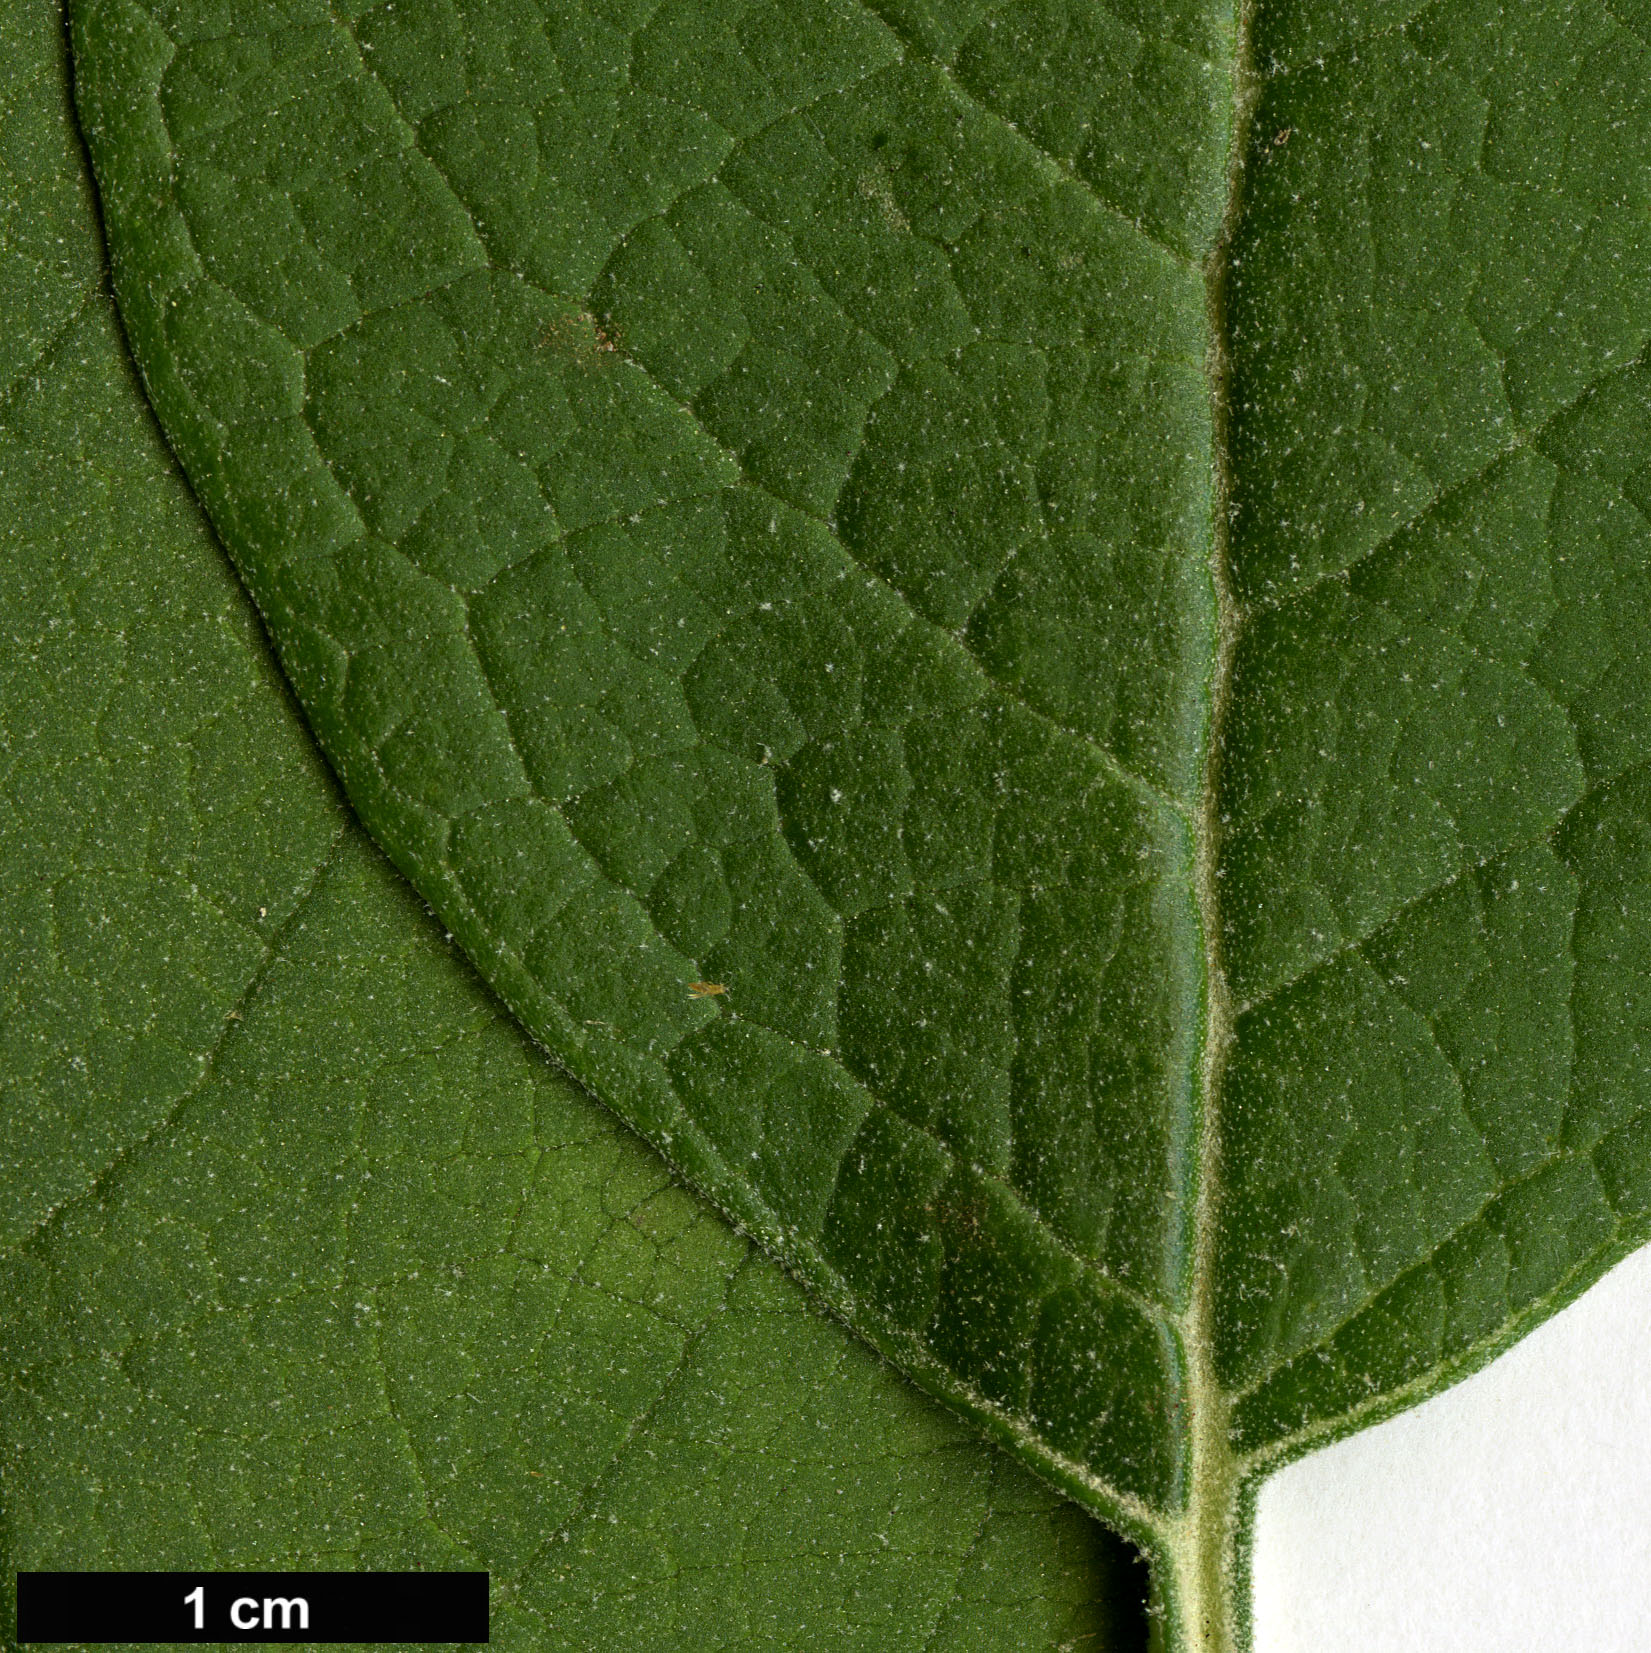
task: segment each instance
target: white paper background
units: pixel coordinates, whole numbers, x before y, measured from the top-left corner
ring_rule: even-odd
[[[1280,1471],[1261,1491],[1255,1530],[1255,1653],[1647,1653],[1651,1648],[1651,1253],[1650,1247],[1622,1263],[1591,1290],[1479,1374],[1409,1412]]]

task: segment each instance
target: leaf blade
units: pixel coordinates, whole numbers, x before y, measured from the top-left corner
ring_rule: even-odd
[[[968,650],[923,615],[955,624],[996,572],[975,566],[970,540],[949,534],[885,547],[875,527],[891,511],[917,522],[885,483],[912,469],[929,489],[968,421],[1047,400],[1043,354],[1004,343],[969,346],[957,372],[925,357],[904,368],[910,396],[942,408],[910,456],[863,411],[885,393],[898,409],[900,364],[819,282],[777,297],[765,322],[764,283],[781,281],[778,228],[758,216],[772,136],[761,129],[736,160],[687,144],[662,195],[620,196],[619,212],[697,188],[704,217],[771,269],[751,293],[752,359],[700,392],[690,414],[641,363],[605,360],[597,323],[535,286],[527,252],[520,269],[449,277],[429,295],[423,266],[397,274],[403,300],[302,354],[233,303],[237,337],[257,340],[267,379],[245,402],[212,411],[211,366],[160,342],[192,309],[216,316],[230,269],[150,261],[132,326],[157,344],[151,385],[254,590],[319,732],[377,831],[535,1034],[862,1328],[993,1430],[1026,1444],[1028,1414],[1047,1417],[1057,1471],[1136,1526],[1141,1506],[1179,1501],[1184,1443],[1167,1425],[1180,1380],[1187,1205],[1160,1192],[1174,1176],[1194,1081],[1199,963],[1196,917],[1166,869],[1191,862],[1184,808],[1095,737],[1071,734],[985,677]],[[809,106],[854,153],[905,152],[841,189],[872,259],[924,211],[947,234],[946,204],[928,205],[915,156],[949,145],[947,176],[991,168],[997,189],[1034,190],[1054,248],[1039,293],[1068,320],[1082,364],[1060,389],[1082,402],[1087,378],[1127,347],[1136,400],[1171,416],[1174,386],[1197,383],[1198,276],[938,75],[896,62],[875,28],[844,73],[849,84]],[[934,1018],[962,1069],[1013,1011],[1010,977],[1129,1001],[1153,1031],[1016,1031],[1043,1073],[996,1080],[937,1117],[927,1096],[867,1089],[900,1039]],[[334,99],[335,76],[381,121],[384,154],[422,156],[417,81],[432,60],[419,18],[293,37],[321,99]],[[419,566],[430,492],[468,443],[536,482],[492,541],[490,577],[479,593],[436,583]],[[968,901],[981,940],[1019,928],[978,991],[966,980],[915,1009],[876,992],[906,942],[887,928],[951,919],[949,891]],[[750,400],[752,362],[772,364],[789,328],[824,326],[847,400],[792,427]],[[175,81],[196,73],[194,48],[140,24],[147,56],[109,95],[159,100],[138,146],[110,153],[106,189],[114,203],[171,160],[157,124]],[[724,909],[753,914],[745,928],[698,933],[699,956],[675,948],[650,911],[653,881],[709,849]],[[831,1206],[843,1165],[883,1153],[924,1165],[898,1237]],[[1012,532],[1029,507],[1019,425],[992,427],[988,457],[966,486]],[[985,324],[1012,291],[996,268],[1020,256],[994,229],[953,259],[953,278]],[[290,481],[268,485],[237,474],[236,420],[278,423]],[[1079,308],[1066,289],[1087,251],[1102,278],[1141,287],[1127,325]],[[534,878],[566,906],[528,914],[490,871],[500,860],[526,855]],[[902,1325],[869,1293],[915,1264],[930,1324]],[[652,93],[616,105],[615,163],[649,142]],[[1207,513],[1208,483],[1194,464],[1173,476],[1185,504],[1157,531],[1171,536]],[[248,512],[297,488],[317,502],[289,524],[305,554]],[[1195,637],[1208,618],[1196,575],[1164,606],[1163,627]],[[651,663],[660,627],[709,635],[687,671]],[[214,165],[264,166],[257,127],[214,134]],[[1107,1342],[1127,1364],[1128,1382],[1093,1375],[1065,1351]],[[1098,1130],[1140,1173],[1104,1180],[1083,1173],[1107,1152],[1085,1139]],[[87,123],[97,133],[104,94],[96,42],[85,47]],[[946,1307],[968,1291],[1001,1309],[1000,1323],[967,1324]],[[1080,959],[1076,937],[1098,927],[1121,935],[1118,958]],[[235,69],[236,96],[251,105],[288,83]],[[1174,724],[1196,719],[1196,681],[1179,686],[1166,712]],[[1048,1149],[1064,1130],[1087,1164],[1075,1176]],[[1027,1369],[1026,1336],[1042,1315],[1045,1369]],[[774,1093],[761,1105],[785,1125],[783,1139],[736,1101]],[[686,991],[712,978],[729,986],[726,1011]],[[905,828],[947,858],[926,866],[902,847]],[[416,675],[435,682],[415,711],[395,704]],[[845,1025],[835,1002],[839,958],[858,1025]],[[1117,1078],[1066,1078],[1062,1066],[1097,1062]],[[1021,1269],[1037,1289],[1021,1307],[1006,1282]],[[843,446],[862,424],[870,472]],[[473,468],[444,497],[477,499]],[[384,223],[409,210],[400,196],[378,204]],[[451,189],[452,156],[424,165]],[[481,241],[488,220],[456,192]],[[956,795],[979,800],[960,833]],[[1054,251],[1070,242],[1077,264],[1056,270]],[[703,826],[695,811],[728,810],[734,819]],[[817,515],[840,492],[838,527]]]
[[[905,1368],[1182,1570],[1182,1588],[1224,1619],[1247,1475],[1480,1362],[1644,1234],[1633,944],[1580,876],[1583,822],[1615,846],[1596,891],[1638,891],[1632,842],[1650,693],[1632,637],[1647,583],[1631,448],[1649,306],[1621,204],[1643,199],[1647,99],[1643,41],[1604,7],[1504,18],[1469,3],[1446,8],[1257,6],[1233,29],[1176,15],[1149,46],[1072,7],[1062,49],[1107,76],[1185,51],[1205,80],[1133,74],[1113,148],[1088,138],[1089,84],[1035,91],[1043,35],[1019,13],[819,13],[820,75],[781,98],[772,36],[745,14],[661,13],[632,62],[611,19],[576,42],[524,9],[508,50],[476,20],[367,13],[331,37],[400,148],[431,161],[494,268],[315,347],[315,386],[291,416],[295,474],[342,484],[310,546],[423,632],[394,644],[274,562],[269,527],[248,518],[230,542],[277,634],[333,637],[331,662],[288,656],[323,740],[367,817],[529,1027]],[[273,495],[171,384],[155,394],[221,519]],[[488,867],[525,854],[535,888],[574,891],[567,915],[523,910]],[[141,356],[176,370],[152,307],[162,285],[132,301]],[[341,687],[346,657],[399,649],[352,710]],[[481,439],[529,466],[489,529],[463,514],[509,491]],[[1532,62],[1589,91],[1585,114],[1522,81]],[[747,822],[738,866],[703,818],[709,799]],[[443,827],[488,796],[499,810],[470,840]],[[1154,120],[1169,170],[1131,170]],[[1199,119],[1168,118],[1198,83]],[[420,756],[394,718],[426,725]]]
[[[1127,1553],[912,1396],[666,1175],[660,1163],[534,1055],[338,803],[276,674],[253,615],[158,437],[119,337],[67,93],[67,43],[55,8],[0,6],[0,56],[13,71],[0,123],[8,254],[60,259],[76,281],[67,327],[42,323],[0,409],[0,485],[8,526],[8,670],[0,682],[10,816],[0,868],[12,1011],[1,1065],[8,1132],[33,1132],[0,1179],[20,1218],[0,1248],[7,1364],[0,1409],[7,1567],[489,1565],[499,1577],[494,1636],[515,1645],[786,1645],[804,1619],[813,1645],[901,1645],[1139,1644],[1139,1591]],[[159,1035],[184,1053],[152,1092],[120,1087]],[[57,954],[34,916],[39,890],[79,893],[57,901]],[[68,1113],[55,1160],[33,1145]]]

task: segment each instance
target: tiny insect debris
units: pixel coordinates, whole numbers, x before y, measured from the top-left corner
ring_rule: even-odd
[[[728,990],[724,984],[706,981],[695,981],[688,984],[688,990],[691,996],[697,999],[707,998],[717,996],[726,996]]]
[[[563,315],[545,323],[540,329],[536,341],[538,348],[557,350],[577,361],[589,362],[599,356],[620,353],[620,345],[609,318],[600,318],[587,310]]]

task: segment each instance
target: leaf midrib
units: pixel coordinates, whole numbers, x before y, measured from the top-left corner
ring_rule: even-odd
[[[1209,357],[1206,366],[1211,399],[1212,513],[1209,574],[1215,605],[1216,654],[1212,664],[1204,770],[1194,813],[1195,894],[1202,934],[1206,1014],[1199,1076],[1194,1175],[1196,1179],[1190,1296],[1179,1324],[1185,1355],[1190,1456],[1185,1511],[1168,1536],[1170,1578],[1154,1580],[1158,1592],[1182,1597],[1167,1603],[1186,1634],[1217,1648],[1228,1644],[1235,1587],[1235,1500],[1239,1469],[1228,1435],[1228,1403],[1215,1370],[1215,1263],[1220,1187],[1220,1101],[1236,1021],[1221,958],[1220,859],[1221,820],[1219,802],[1223,742],[1236,649],[1243,618],[1229,573],[1235,487],[1232,433],[1232,358],[1229,309],[1232,256],[1245,205],[1246,160],[1261,84],[1252,49],[1256,0],[1239,0],[1235,16],[1231,72],[1232,117],[1224,213],[1204,268]]]

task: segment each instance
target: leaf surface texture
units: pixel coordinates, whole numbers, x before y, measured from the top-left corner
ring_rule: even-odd
[[[161,421],[272,631],[285,668],[356,809],[530,1033],[901,1367],[1163,1557],[1175,1633],[1229,1614],[1238,1488],[1274,1462],[1480,1362],[1644,1235],[1651,1160],[1644,1061],[1651,681],[1644,430],[1651,416],[1646,19],[1632,6],[1485,3],[1065,4],[416,3],[245,7],[76,0],[80,105],[102,188],[122,309]]]
[[[67,87],[67,40],[53,7],[0,5],[1,314],[0,491],[9,569],[0,729],[5,774],[0,930],[5,935],[0,1432],[7,1587],[14,1568],[488,1568],[494,1576],[493,1644],[522,1649],[964,1650],[1141,1646],[1139,1569],[1119,1542],[906,1386],[669,1175],[662,1162],[538,1055],[340,805],[268,655],[250,606],[159,440],[119,336]]]

